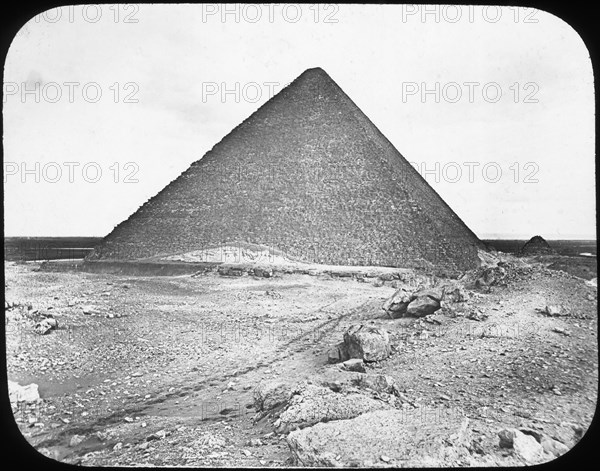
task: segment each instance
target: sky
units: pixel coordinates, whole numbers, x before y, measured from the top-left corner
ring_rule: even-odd
[[[4,180],[5,236],[104,236],[221,140],[224,136],[307,68],[322,67],[480,238],[528,238],[537,234],[549,239],[596,238],[593,68],[585,45],[573,27],[549,13],[530,8],[461,6],[260,4],[150,5],[71,6],[53,9],[28,21],[13,40],[4,67]]]

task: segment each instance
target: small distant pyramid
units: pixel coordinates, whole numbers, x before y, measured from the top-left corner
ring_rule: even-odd
[[[169,255],[236,243],[250,243],[275,248],[301,261],[339,265],[370,265],[400,267],[422,267],[463,270],[478,266],[477,249],[484,245],[331,78],[320,67],[307,70],[234,129],[204,156],[113,230],[87,259],[137,259]]]
[[[557,253],[550,246],[544,238],[538,235],[536,235],[521,247],[519,254],[527,256],[532,255],[548,255]]]

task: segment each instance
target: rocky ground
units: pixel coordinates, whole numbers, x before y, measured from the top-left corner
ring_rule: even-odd
[[[279,273],[271,277],[206,275],[196,276],[152,277],[37,271],[38,264],[5,262],[7,363],[14,416],[22,433],[37,450],[57,460],[89,466],[279,466],[286,465],[401,466],[409,465],[466,466],[521,465],[549,461],[573,447],[587,430],[596,408],[598,375],[597,284],[562,271],[570,266],[564,259],[560,270],[551,270],[543,257],[521,259],[508,256],[487,259],[488,267],[449,283],[416,274],[399,279]],[[409,294],[431,287],[439,291],[440,301],[432,314],[413,317],[382,310],[385,301],[402,288]],[[364,342],[351,362],[331,363],[335,352],[353,342]],[[376,336],[357,340],[358,332],[374,332]]]

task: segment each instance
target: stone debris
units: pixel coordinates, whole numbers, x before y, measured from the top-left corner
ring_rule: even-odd
[[[388,357],[391,353],[390,339],[388,333],[384,330],[376,327],[360,325],[358,326],[355,325],[350,327],[344,334],[344,342],[350,358],[358,358],[362,359],[366,362],[374,362],[382,360]]]
[[[542,312],[549,316],[561,316],[562,314],[562,310],[560,306],[552,305],[547,305]]]
[[[490,292],[492,286],[503,284],[508,274],[506,269],[501,265],[504,262],[499,262],[496,266],[492,266],[484,269],[479,277],[475,282],[475,286],[485,292]]]
[[[80,444],[84,441],[85,441],[86,437],[82,435],[77,435],[77,434],[72,436],[69,442],[69,446],[72,447],[74,447]]]
[[[489,315],[486,314],[480,310],[473,310],[468,313],[465,317],[468,319],[478,321],[484,321],[488,319]]]
[[[45,335],[58,328],[58,324],[57,320],[52,317],[46,317],[36,324],[34,327],[35,332],[40,335]]]
[[[552,329],[554,333],[555,332],[565,336],[570,336],[571,334],[569,331],[564,329],[560,327],[555,327]]]
[[[81,307],[84,315],[91,315],[96,313],[97,312],[93,306],[89,305],[85,305]]]
[[[470,298],[469,292],[462,287],[463,286],[457,285],[449,286],[445,287],[444,292],[444,300],[451,303],[460,303],[467,302]]]
[[[402,317],[406,312],[406,310],[411,301],[415,299],[414,295],[407,292],[405,289],[401,288],[389,298],[385,301],[382,307],[385,312],[387,313],[390,318],[395,319]]]

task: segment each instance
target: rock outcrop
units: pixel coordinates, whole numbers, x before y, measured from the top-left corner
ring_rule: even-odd
[[[319,423],[312,427],[290,433],[287,438],[295,465],[306,466],[350,467],[379,467],[386,466],[401,467],[456,466],[461,456],[467,456],[470,437],[468,426],[468,420],[453,410],[438,409],[423,420],[424,415],[400,410],[387,410],[368,412],[350,420],[341,420],[325,423]]]

